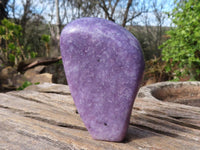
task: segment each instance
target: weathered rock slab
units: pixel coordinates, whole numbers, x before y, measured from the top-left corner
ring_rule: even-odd
[[[77,112],[69,90],[68,86],[64,85],[46,83],[38,85],[34,85],[27,88],[23,91],[19,91],[4,93],[0,93],[0,149],[17,150],[25,150],[46,149],[57,150],[61,149],[78,150],[142,150],[200,150],[200,107],[177,103],[171,100],[169,101],[158,99],[158,92],[156,96],[156,91],[163,90],[177,89],[189,86],[189,89],[198,89],[196,90],[189,90],[187,95],[193,98],[199,94],[197,92],[200,87],[200,82],[187,82],[177,83],[165,82],[143,87],[141,88],[137,98],[132,112],[130,125],[125,140],[121,143],[98,141],[92,139],[81,120]],[[192,96],[190,93],[193,91]]]

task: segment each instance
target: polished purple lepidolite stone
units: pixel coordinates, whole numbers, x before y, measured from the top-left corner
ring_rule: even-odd
[[[98,18],[84,18],[73,21],[62,30],[60,42],[61,51],[63,63],[70,90],[78,111],[87,129],[94,139],[110,141],[121,141],[125,136],[128,126],[132,109],[133,103],[137,93],[144,69],[144,63],[143,56],[140,45],[136,38],[132,34],[122,27],[110,21]]]

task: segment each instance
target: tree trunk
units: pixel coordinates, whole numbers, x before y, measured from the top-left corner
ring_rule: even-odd
[[[132,0],[129,0],[127,4],[126,11],[125,12],[123,21],[122,26],[125,27],[127,21],[129,9],[132,4]]]
[[[56,10],[56,22],[57,20],[56,25],[56,32],[57,36],[56,34],[57,44],[57,48],[59,54],[59,46],[60,48],[59,44],[60,36],[61,29],[61,25],[59,13],[59,0],[55,0]]]
[[[0,23],[1,25],[1,20],[4,20],[2,19],[7,18],[8,14],[6,7],[9,0],[0,0]]]

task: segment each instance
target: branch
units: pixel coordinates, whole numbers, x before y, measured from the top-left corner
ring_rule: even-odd
[[[129,9],[132,4],[132,0],[128,0],[127,6],[126,9],[124,16],[124,17],[123,21],[122,26],[125,27],[127,21]]]
[[[115,11],[115,9],[119,1],[120,0],[116,0],[115,4],[114,5],[111,10],[111,16],[112,18]]]
[[[104,17],[107,18],[112,21],[115,22],[115,21],[110,15],[108,11],[108,8],[107,8],[104,0],[101,0],[101,2],[100,1],[99,5],[104,11],[106,16]],[[103,5],[101,4],[102,1]]]
[[[141,15],[143,12],[139,12],[138,14],[134,15],[130,18],[126,20],[126,23]]]

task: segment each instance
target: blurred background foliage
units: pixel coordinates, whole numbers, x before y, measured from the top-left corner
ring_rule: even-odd
[[[153,0],[148,1],[142,0],[101,0],[97,1],[93,0],[19,0],[0,0],[0,68],[4,66],[16,66],[22,61],[37,57],[54,57],[60,55],[59,48],[59,43],[60,33],[63,27],[70,22],[78,18],[85,17],[100,17],[114,22],[124,27],[128,30],[140,41],[143,51],[146,63],[146,67],[144,79],[144,84],[149,84],[151,83],[169,80],[199,80],[200,69],[200,45],[199,41],[200,34],[199,30],[200,24],[200,2],[197,0],[165,0],[167,1]]]
[[[174,75],[173,79],[175,80],[179,80],[182,78],[188,77],[189,80],[200,80],[200,1],[196,0],[188,0],[186,1],[178,2],[177,5],[170,14],[173,18],[171,19],[175,26],[168,31],[167,33],[170,38],[165,42],[161,45],[162,51],[162,55],[163,61],[165,61],[167,65],[166,66],[166,71],[168,72],[173,71]]]

